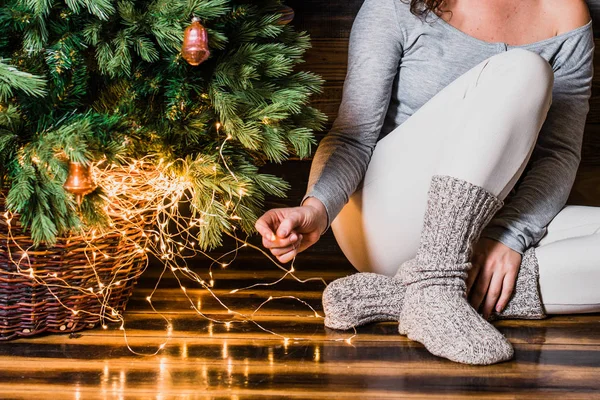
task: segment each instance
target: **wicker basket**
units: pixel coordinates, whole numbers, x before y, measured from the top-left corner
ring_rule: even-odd
[[[145,234],[136,225],[117,217],[113,218],[114,226],[109,232],[59,238],[57,244],[51,248],[43,247],[33,248],[31,237],[23,230],[18,221],[18,216],[14,215],[10,221],[0,216],[0,341],[48,332],[54,333],[78,331],[94,327],[114,311],[123,312],[140,274],[144,273],[147,263],[147,255],[139,245],[145,241]],[[28,276],[32,272],[36,278],[43,277],[43,284]],[[3,209],[3,202],[0,198],[0,205]]]

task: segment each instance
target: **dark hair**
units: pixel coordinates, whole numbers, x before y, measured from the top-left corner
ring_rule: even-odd
[[[401,0],[402,2],[407,3],[410,1],[410,9],[411,13],[425,20],[428,14],[432,12],[437,15],[446,11],[440,9],[445,2],[444,0]]]

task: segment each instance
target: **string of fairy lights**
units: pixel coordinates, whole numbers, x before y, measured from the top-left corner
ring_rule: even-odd
[[[13,216],[10,212],[3,213],[8,229],[8,238],[19,250],[13,255],[8,245],[8,258],[16,267],[16,271],[9,273],[27,277],[38,285],[46,286],[57,301],[75,315],[85,313],[98,317],[103,329],[108,329],[108,322],[119,323],[128,349],[135,354],[145,356],[157,355],[164,348],[173,335],[173,324],[153,305],[153,298],[165,273],[171,272],[194,311],[200,316],[214,324],[222,324],[228,331],[233,324],[250,322],[263,331],[281,339],[286,349],[290,342],[314,340],[309,338],[284,335],[262,325],[255,318],[258,312],[270,302],[283,299],[291,299],[310,309],[313,318],[324,319],[322,315],[306,301],[292,295],[270,296],[250,312],[240,312],[228,306],[214,289],[215,283],[212,267],[216,264],[224,269],[236,259],[239,249],[249,247],[259,251],[281,271],[282,275],[274,281],[259,283],[230,290],[229,294],[261,287],[271,287],[289,278],[301,283],[316,281],[328,285],[322,277],[299,278],[294,267],[295,255],[289,268],[285,268],[262,249],[237,236],[235,224],[232,233],[223,232],[235,240],[235,248],[216,259],[199,248],[195,230],[206,223],[205,217],[220,217],[207,211],[216,200],[216,193],[213,188],[211,203],[203,210],[197,209],[182,214],[180,205],[186,203],[193,207],[194,186],[184,171],[176,174],[171,167],[182,159],[168,163],[149,155],[141,159],[122,158],[118,164],[108,164],[102,161],[92,165],[91,170],[95,182],[102,187],[108,199],[104,208],[111,221],[105,229],[92,229],[81,235],[89,267],[97,277],[97,284],[92,287],[76,287],[56,274],[38,274],[30,266],[29,254],[32,249],[20,247],[19,243],[12,234],[11,223]],[[131,263],[137,258],[146,258],[151,254],[161,261],[163,269],[146,300],[153,311],[166,322],[166,336],[152,353],[140,353],[130,346],[123,313],[109,305],[110,291],[126,283],[121,279],[116,279],[116,275],[108,282],[102,282],[96,270],[97,260],[113,257],[115,265]],[[101,304],[99,314],[87,310],[69,308],[51,289],[61,287],[87,294],[95,294]],[[201,300],[195,302],[182,281],[185,277],[207,292],[227,312],[227,318],[219,319],[202,311]],[[106,251],[96,245],[98,238],[110,233],[117,229],[123,234],[122,239],[132,244],[135,251],[108,255]],[[212,261],[208,269],[208,280],[189,267],[188,260],[197,259],[200,254]],[[239,220],[236,210],[246,192],[240,188],[236,200],[232,197],[225,204],[230,219]],[[220,160],[233,179],[238,180],[223,156],[223,148],[231,136],[227,135],[219,147]],[[332,338],[324,341],[343,341],[350,345],[357,334],[356,330],[348,336]],[[234,253],[233,258],[227,262],[220,260]],[[218,164],[214,164],[211,169],[216,173]],[[138,279],[140,276],[130,276],[126,279]],[[221,128],[221,123],[216,123],[217,132]]]

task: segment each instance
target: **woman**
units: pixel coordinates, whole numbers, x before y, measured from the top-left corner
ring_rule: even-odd
[[[600,293],[594,286],[600,276],[600,208],[588,207],[564,207],[580,161],[581,143],[591,90],[594,44],[590,17],[585,1],[454,0],[436,1],[365,0],[354,22],[350,36],[348,68],[339,115],[314,155],[307,192],[299,207],[268,210],[256,223],[264,244],[283,263],[315,243],[330,225],[344,254],[361,273],[332,282],[324,292],[325,326],[341,329],[381,320],[399,320],[399,331],[420,342],[433,354],[463,363],[490,364],[512,358],[512,345],[485,319],[495,318],[542,318],[548,313],[600,311]]]

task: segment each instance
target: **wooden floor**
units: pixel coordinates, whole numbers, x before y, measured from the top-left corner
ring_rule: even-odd
[[[265,328],[287,337],[305,339],[287,342],[250,322],[240,323],[203,290],[189,282],[182,281],[190,297],[211,318],[234,322],[229,328],[199,317],[169,272],[164,276],[151,304],[174,324],[172,334],[163,350],[154,356],[138,356],[129,350],[118,324],[80,332],[80,336],[52,335],[0,343],[0,399],[114,398],[182,399],[285,397],[312,399],[354,399],[413,397],[452,398],[600,398],[600,315],[553,317],[543,321],[505,321],[494,323],[514,343],[516,356],[513,361],[486,367],[465,366],[432,356],[421,345],[397,334],[397,323],[381,323],[361,328],[349,344],[343,340],[352,336],[354,332],[338,332],[326,329],[308,306],[292,299],[272,301],[255,314],[255,321]],[[216,293],[226,305],[239,312],[250,313],[270,296],[297,296],[319,311],[323,284],[318,282],[300,283],[288,278],[277,285],[229,294],[232,289],[260,282],[272,282],[282,275],[270,260],[260,255],[246,260],[240,257],[227,269],[214,272]],[[135,352],[152,353],[167,339],[166,323],[146,300],[156,282],[160,269],[153,268],[146,271],[136,288],[125,313],[128,344]],[[299,277],[321,276],[329,281],[352,272],[350,265],[338,256],[325,257],[308,252],[307,256],[297,258],[295,265]],[[206,265],[199,261],[194,269],[201,274],[206,273]]]

